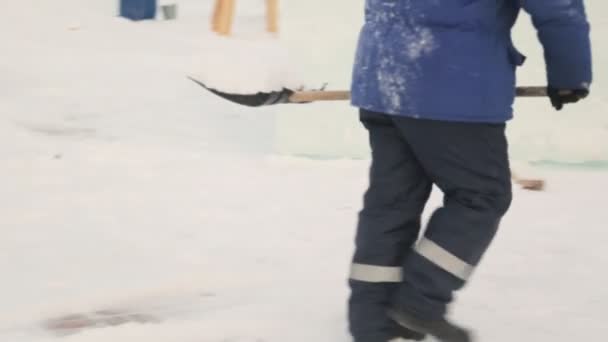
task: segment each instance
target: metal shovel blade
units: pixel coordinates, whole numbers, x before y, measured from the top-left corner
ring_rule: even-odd
[[[259,92],[251,94],[235,94],[223,92],[209,87],[200,81],[191,77],[187,77],[192,81],[216,95],[237,104],[253,107],[257,107],[287,103],[291,103],[290,98],[295,92],[284,87],[281,91],[265,92]]]

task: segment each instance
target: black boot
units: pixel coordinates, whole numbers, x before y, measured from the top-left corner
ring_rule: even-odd
[[[421,341],[426,338],[425,334],[415,331],[412,330],[399,324],[395,324],[396,326],[395,331],[396,329],[396,336],[397,338],[401,338],[406,340],[417,341]]]
[[[452,323],[444,319],[432,321],[423,320],[403,311],[395,310],[390,310],[388,314],[394,321],[403,327],[423,335],[427,334],[436,338],[442,342],[473,342],[472,334],[467,330]]]

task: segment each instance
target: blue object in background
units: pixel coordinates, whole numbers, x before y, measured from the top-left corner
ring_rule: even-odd
[[[133,20],[139,20],[154,19],[156,16],[157,0],[120,0],[120,16]]]

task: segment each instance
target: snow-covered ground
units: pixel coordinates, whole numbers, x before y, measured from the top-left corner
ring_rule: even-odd
[[[114,17],[114,4],[108,0],[18,0],[8,4],[0,25],[0,177],[0,342],[60,342],[143,341],[218,342],[349,341],[345,323],[346,280],[356,218],[367,179],[368,159],[315,160],[272,154],[305,148],[302,142],[316,139],[319,131],[341,128],[340,121],[357,127],[346,115],[354,113],[343,103],[249,109],[218,100],[184,78],[189,72],[209,73],[207,66],[234,60],[241,63],[210,76],[233,75],[238,87],[271,85],[275,79],[259,79],[265,70],[281,70],[290,57],[316,61],[279,75],[290,82],[317,85],[308,70],[331,70],[330,63],[321,65],[323,54],[306,45],[317,40],[324,51],[342,36],[356,36],[357,24],[348,33],[343,23],[324,33],[320,25],[328,13],[351,18],[353,0],[336,0],[316,17],[314,4],[330,2],[284,0],[286,22],[280,44],[262,33],[261,1],[241,1],[237,38],[228,42],[207,33],[211,0],[181,0],[178,20],[134,23]],[[493,246],[471,284],[459,296],[455,318],[476,328],[482,341],[509,342],[514,340],[599,341],[606,335],[607,277],[605,190],[608,186],[607,170],[548,168],[532,170],[546,178],[548,187],[543,193],[516,189],[514,203]],[[602,15],[602,0],[588,0],[594,25],[597,85],[592,100],[561,113],[551,112],[544,101],[522,103],[512,133],[516,157],[555,161],[608,160],[606,67],[608,22]],[[50,318],[109,309],[114,319],[128,319],[128,313],[153,321],[85,329],[74,334],[58,335],[43,328]],[[343,88],[350,66],[344,60],[328,78],[333,88]],[[522,71],[522,82],[540,83],[542,69],[531,64]],[[315,128],[321,116],[337,109],[342,118]],[[347,57],[352,40],[344,39],[340,56],[328,55],[332,63]],[[244,49],[280,57],[273,63],[243,53]],[[345,130],[342,142],[357,141],[355,128]],[[245,73],[248,65],[255,62],[264,67],[251,74]],[[440,194],[434,193],[429,210],[440,204]],[[524,25],[518,35],[530,34]]]

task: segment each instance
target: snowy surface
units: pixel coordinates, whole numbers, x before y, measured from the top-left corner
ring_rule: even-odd
[[[207,32],[211,1],[180,0],[180,20],[133,23],[114,17],[114,6],[105,0],[14,1],[0,24],[1,53],[0,60],[0,166],[0,342],[60,342],[143,341],[218,342],[349,341],[345,323],[346,279],[357,213],[367,181],[368,160],[314,160],[274,155],[276,140],[286,126],[302,141],[315,139],[316,130],[344,129],[335,119],[316,129],[314,124],[298,126],[284,117],[297,112],[314,118],[332,113],[339,104],[249,109],[218,100],[187,80],[184,75],[198,70],[224,47],[233,55],[244,45],[223,41]],[[541,173],[549,185],[545,192],[528,192],[516,188],[514,203],[493,246],[471,284],[460,294],[453,314],[457,320],[475,327],[482,341],[600,341],[608,332],[605,322],[608,299],[607,276],[605,191],[608,187],[608,173],[600,170],[544,169]],[[522,104],[516,144],[534,143],[525,152],[563,161],[606,159],[606,85],[600,74],[606,67],[598,62],[597,96],[588,103],[556,115],[539,103]],[[277,52],[279,64],[287,50],[300,57],[317,54],[319,62],[336,37],[356,34],[356,25],[336,24],[333,39],[320,25],[326,17],[300,1],[285,0],[285,16],[291,19],[280,47],[260,48],[263,53]],[[88,329],[61,337],[44,329],[45,321],[68,314],[93,312],[100,309],[154,316],[154,322]],[[242,2],[238,39],[245,44],[272,45],[261,31],[260,1]],[[598,38],[608,27],[599,0],[591,0]],[[232,73],[239,87],[257,87],[260,80],[240,72]],[[343,80],[350,65],[342,61],[328,81]],[[324,38],[321,51],[312,51],[305,43]],[[529,66],[529,83],[541,80],[540,71]],[[302,28],[298,36],[288,36],[298,25],[310,28],[311,39]],[[606,60],[607,49],[596,43],[598,60]],[[329,64],[301,65],[306,69],[333,69]],[[435,192],[428,210],[440,204],[440,195]],[[346,8],[338,13],[348,18],[359,9]],[[308,72],[303,82],[315,83]],[[288,71],[286,79],[301,81]],[[261,80],[270,86],[277,80]],[[248,55],[238,55],[246,63]]]

